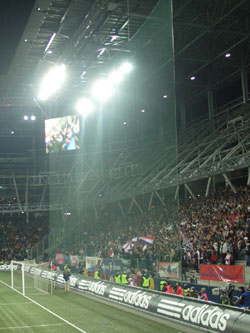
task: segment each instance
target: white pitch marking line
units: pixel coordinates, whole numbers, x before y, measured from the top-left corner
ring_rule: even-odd
[[[39,325],[27,326],[22,326],[6,327],[0,328],[0,330],[9,330],[20,329],[31,328],[44,327],[57,326],[66,325],[66,323],[59,323],[57,324],[43,324]]]
[[[28,302],[16,302],[4,303],[0,303],[0,308],[1,306],[16,305],[20,305],[24,304],[33,303],[30,301]]]
[[[43,306],[37,302],[33,300],[27,296],[24,296],[22,293],[15,289],[13,289],[6,283],[1,280],[0,281],[0,282],[9,288],[15,291],[30,301],[43,309],[53,315],[66,323],[74,328],[80,332],[84,333],[88,333],[87,332],[81,329],[75,325],[58,315],[52,311]]]

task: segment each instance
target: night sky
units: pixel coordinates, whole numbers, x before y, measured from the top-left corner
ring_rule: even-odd
[[[23,33],[28,19],[31,11],[36,0],[0,0],[0,46],[1,50],[0,55],[0,75],[5,75],[8,71]]]

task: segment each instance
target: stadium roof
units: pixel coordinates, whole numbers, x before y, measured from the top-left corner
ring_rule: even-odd
[[[249,117],[240,123],[245,125],[238,132],[239,142],[236,142],[230,128],[228,135],[225,119],[217,119],[216,132],[211,133],[205,122],[202,131],[200,124],[195,128],[195,136],[186,135],[183,143],[179,148],[179,160],[177,165],[168,152],[172,147],[163,140],[160,134],[154,144],[145,125],[157,123],[149,118],[147,112],[143,113],[144,123],[140,119],[138,128],[121,125],[113,131],[105,131],[111,133],[113,149],[108,148],[95,156],[95,151],[85,150],[89,141],[84,142],[84,152],[73,159],[71,155],[61,156],[57,164],[58,168],[54,174],[48,171],[49,160],[54,157],[45,158],[42,145],[43,121],[19,124],[15,117],[30,108],[40,116],[43,111],[33,100],[38,82],[50,63],[66,63],[70,69],[70,77],[64,91],[52,106],[58,116],[61,111],[60,104],[71,103],[74,95],[83,92],[91,77],[105,69],[106,64],[118,54],[129,53],[128,42],[138,31],[159,1],[139,0],[48,0],[26,1],[27,7],[20,6],[20,1],[11,0],[0,9],[2,16],[1,40],[4,50],[1,54],[0,97],[1,151],[0,158],[1,184],[2,192],[16,194],[25,197],[29,187],[30,198],[39,203],[38,211],[46,200],[49,184],[59,189],[56,204],[62,203],[65,198],[75,202],[75,197],[83,199],[86,205],[98,201],[107,202],[125,198],[181,184],[193,179],[203,179],[211,176],[246,167],[249,163],[247,155],[248,149]],[[241,71],[248,72],[250,63],[249,48],[249,19],[250,5],[249,0],[173,0],[176,89],[178,112],[182,103],[194,112],[193,103],[199,103],[199,98],[207,105],[207,92],[212,89],[215,93],[225,88],[220,96],[223,103],[224,94],[239,97],[242,104]],[[129,129],[132,139],[142,139],[138,146],[131,141],[127,147],[125,128]],[[6,132],[11,120],[15,123],[15,135]],[[155,38],[153,45],[161,52],[161,38]],[[91,138],[90,143],[97,132],[86,126]],[[227,116],[237,117],[240,110],[236,108]],[[201,116],[205,108],[197,104],[197,114]],[[150,34],[144,38],[150,44],[152,40]],[[136,130],[142,134],[140,138],[135,136]],[[215,165],[216,158],[225,157]],[[182,178],[172,176],[178,171]],[[160,72],[164,64],[154,70]],[[115,130],[118,134],[118,140],[114,139]],[[152,112],[152,117],[157,117],[156,112]],[[84,155],[90,153],[87,161]],[[197,144],[201,152],[197,154]],[[245,112],[249,114],[247,109],[241,108]],[[20,202],[18,209],[23,209]],[[187,144],[192,138],[192,144]],[[70,190],[64,191],[67,186]],[[105,119],[107,123],[112,121]],[[95,127],[97,122],[94,118]]]
[[[102,69],[105,63],[126,44],[129,30],[130,38],[136,33],[158,1],[138,0],[131,1],[123,0],[36,0],[22,2],[15,0],[1,2],[1,50],[0,85],[0,111],[11,105],[18,106],[33,106],[34,88],[47,62],[65,62],[70,65],[72,73],[70,82],[65,98],[69,98],[74,90],[83,89],[89,73]],[[250,4],[248,0],[186,0],[173,0],[177,96],[178,101],[185,102],[189,101],[204,93],[207,89],[217,86],[226,79],[231,80],[240,70],[249,68],[250,59],[249,46],[249,30]],[[192,76],[197,77],[194,82],[189,81]],[[231,53],[230,57],[225,57],[226,53]],[[105,50],[101,56],[100,50]]]

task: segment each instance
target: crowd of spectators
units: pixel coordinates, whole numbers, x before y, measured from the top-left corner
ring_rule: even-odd
[[[158,261],[169,262],[174,262],[181,259],[187,267],[194,267],[198,272],[200,263],[207,264],[215,264],[220,263],[228,265],[234,264],[235,260],[243,259],[248,250],[250,260],[250,247],[249,243],[250,231],[250,187],[237,187],[235,193],[228,187],[206,197],[188,198],[178,205],[174,202],[165,206],[160,204],[151,207],[150,211],[142,213],[123,216],[103,208],[95,211],[95,216],[86,214],[83,220],[77,223],[72,220],[64,231],[65,235],[61,244],[59,237],[56,251],[61,253],[86,256],[99,256],[103,258],[114,256],[129,258],[135,261],[147,261],[150,267]],[[27,251],[48,233],[48,216],[36,214],[31,215],[27,224],[25,214],[3,215],[0,219],[0,259],[22,259],[26,257]],[[154,236],[153,246],[147,246],[139,242],[133,243],[131,250],[127,251],[124,247],[125,244],[140,236]]]
[[[162,261],[170,261],[177,260],[178,251],[177,253],[179,234],[173,226],[174,220],[177,216],[177,206],[175,202],[172,207],[152,207],[150,212],[147,211],[142,214],[131,214],[127,216],[110,216],[107,212],[103,210],[99,212],[97,218],[91,219],[91,223],[85,218],[81,227],[77,229],[73,237],[72,243],[72,235],[68,236],[69,242],[63,242],[58,250],[68,254],[84,254],[90,256],[98,256],[105,258],[112,255],[141,261],[145,260],[149,261],[152,265],[156,258]],[[123,248],[123,245],[131,241],[136,237],[149,236],[154,237],[153,246],[149,246],[145,247],[145,244],[138,241],[132,244],[133,248],[130,252]]]
[[[158,261],[170,262],[182,259],[187,267],[193,266],[198,272],[200,263],[205,264],[215,264],[220,263],[228,265],[234,264],[235,260],[243,259],[247,248],[250,234],[250,192],[249,187],[237,187],[235,193],[228,187],[206,197],[199,196],[195,199],[189,198],[180,203],[177,211],[177,203],[165,206],[152,207],[150,212],[146,212],[142,214],[123,217],[111,216],[103,209],[96,218],[96,225],[91,219],[91,226],[85,218],[82,227],[84,231],[77,230],[74,240],[63,249],[67,254],[75,254],[96,255],[105,258],[111,255],[127,257],[132,259],[146,260],[152,263]],[[123,248],[124,244],[131,241],[135,236],[151,236],[155,237],[153,245],[145,248],[143,243],[136,243],[132,251],[126,252]]]
[[[0,216],[0,261],[20,260],[24,260],[27,256],[27,251],[45,236],[48,232],[48,219],[47,215],[43,214],[42,215],[33,213],[29,215],[29,220],[27,221],[26,213],[21,214],[14,213],[12,214],[7,214]]]
[[[179,214],[179,227],[186,239],[183,243],[185,248],[184,255],[184,259],[188,264],[193,266],[198,271],[199,263],[206,264],[210,263],[213,264],[221,263],[226,265],[230,265],[234,264],[235,260],[243,259],[249,242],[250,230],[250,191],[249,187],[238,187],[235,194],[229,187],[206,198],[201,196],[198,200],[189,199],[180,205]]]

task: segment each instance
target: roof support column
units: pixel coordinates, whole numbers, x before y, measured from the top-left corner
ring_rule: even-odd
[[[243,104],[247,104],[248,102],[248,85],[247,72],[244,70],[242,70],[241,73],[241,80],[242,92],[243,100]]]
[[[143,211],[136,199],[133,197],[134,203],[137,207],[142,214],[143,212]]]
[[[236,189],[235,188],[228,177],[224,172],[223,175],[223,176],[225,180],[226,184],[228,184],[234,193],[236,193]]]
[[[156,196],[158,197],[163,206],[167,206],[166,205],[164,201],[158,192],[159,191],[155,191]]]
[[[185,187],[191,196],[194,200],[198,200],[197,199],[188,185],[189,184],[185,184]]]
[[[131,201],[128,211],[129,214],[133,206],[134,202],[134,198],[132,198]]]
[[[14,174],[13,172],[13,181],[15,189],[17,199],[18,205],[20,210],[22,210],[22,208],[20,200],[18,191],[16,181]]]
[[[186,109],[184,104],[182,103],[180,104],[179,105],[180,110],[181,126],[182,130],[185,130],[186,128]]]
[[[211,175],[208,179],[206,190],[205,195],[205,197],[208,197],[210,186],[212,178]]]
[[[26,218],[26,222],[28,225],[29,221],[29,192],[28,179],[28,175],[26,178],[26,182],[25,197],[25,204]]]
[[[148,206],[148,211],[150,211],[151,206],[154,194],[154,192],[152,192],[150,196],[150,198]]]
[[[118,205],[120,209],[123,216],[124,218],[125,216],[125,214],[122,206],[120,200],[116,201],[118,202]]]
[[[214,116],[214,107],[213,96],[213,92],[210,90],[208,90],[207,93],[208,108],[209,116],[209,120],[213,120]]]
[[[174,196],[175,202],[178,198],[179,194],[179,189],[180,185],[177,185],[175,193],[175,198]]]
[[[250,167],[248,167],[248,174],[247,185],[250,186]]]

